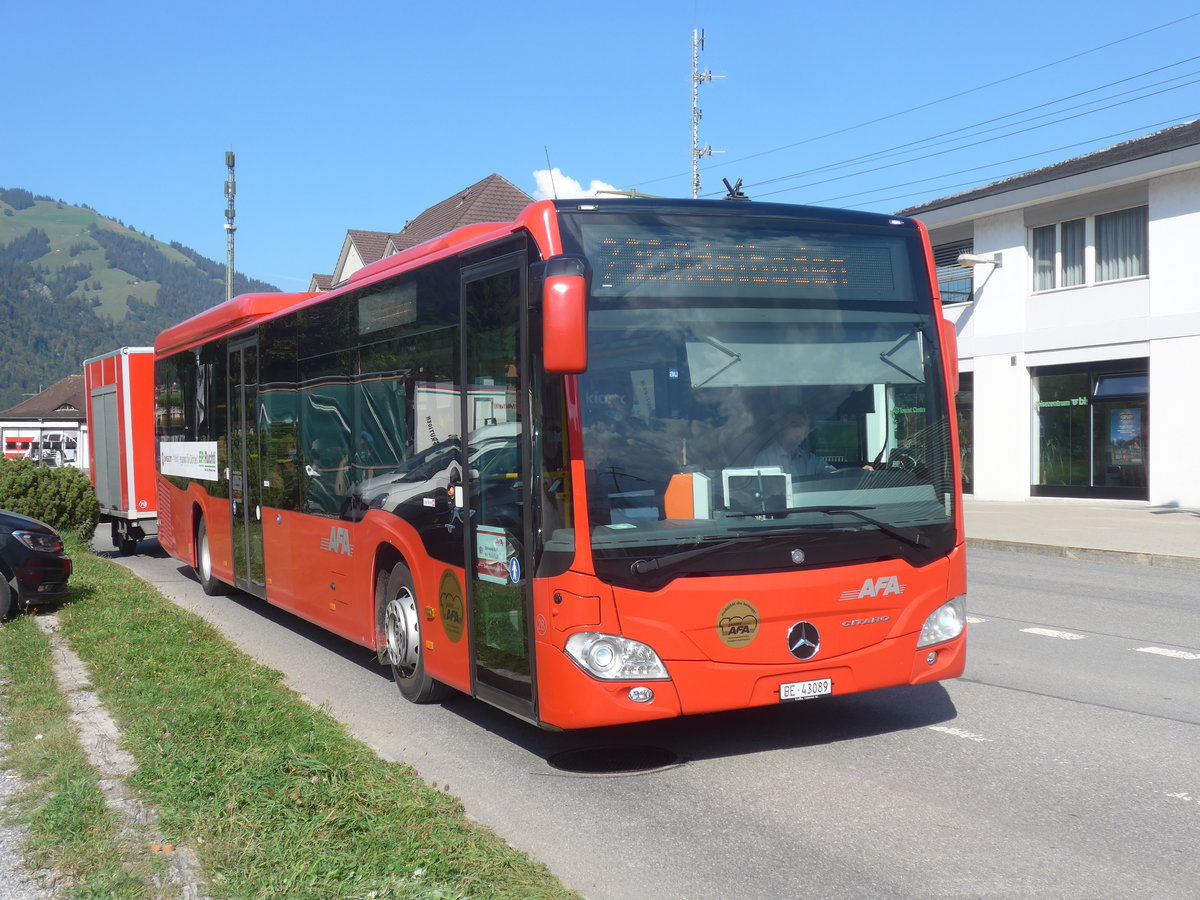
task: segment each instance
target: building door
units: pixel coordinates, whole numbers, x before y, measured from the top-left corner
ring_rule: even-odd
[[[228,452],[235,584],[238,588],[265,598],[265,577],[263,543],[262,500],[263,479],[257,420],[259,400],[259,371],[257,338],[230,345],[228,362],[229,380],[229,445]]]
[[[1147,463],[1149,424],[1146,376],[1115,374],[1099,374],[1094,381],[1092,412],[1095,435],[1094,448],[1094,469],[1096,483],[1108,489],[1123,489],[1139,493],[1148,491]]]
[[[524,254],[517,254],[464,272],[462,277],[464,360],[463,431],[465,435],[465,469],[468,602],[475,695],[525,718],[535,719],[530,621],[531,600],[529,546],[526,521],[529,470],[523,358],[522,315],[526,268]]]

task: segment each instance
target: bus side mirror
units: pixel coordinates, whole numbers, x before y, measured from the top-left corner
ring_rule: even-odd
[[[547,372],[570,374],[583,373],[587,367],[587,290],[586,265],[583,260],[567,257],[555,257],[548,260],[545,267],[543,298],[543,364]]]
[[[940,322],[941,332],[941,340],[946,360],[948,382],[952,394],[958,394],[959,388],[958,345],[955,323],[943,317]]]

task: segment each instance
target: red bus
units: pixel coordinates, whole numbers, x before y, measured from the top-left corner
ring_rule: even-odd
[[[511,223],[471,225],[372,264],[327,293],[242,295],[161,333],[155,346],[159,539],[213,594],[233,585],[377,652],[409,700],[428,703],[462,691],[543,727],[569,729],[704,713],[953,678],[965,664],[965,562],[954,408],[956,341],[941,312],[927,234],[910,218],[753,202],[635,199],[538,201]]]

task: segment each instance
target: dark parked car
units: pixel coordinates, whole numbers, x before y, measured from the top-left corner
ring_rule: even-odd
[[[68,580],[73,568],[72,560],[65,554],[62,539],[52,527],[35,519],[0,509],[0,619],[7,617],[12,611],[23,606],[53,602],[67,593]]]

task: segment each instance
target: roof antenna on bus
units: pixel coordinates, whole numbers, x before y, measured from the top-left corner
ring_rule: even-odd
[[[548,150],[548,146],[544,144],[544,150],[546,158],[548,173],[550,177],[552,189],[553,199],[558,200],[557,191],[554,176],[554,171],[551,165]]]
[[[732,186],[727,178],[722,178],[723,182],[727,189],[728,194],[722,199],[744,201],[749,199],[741,190],[743,181],[740,177]]]

